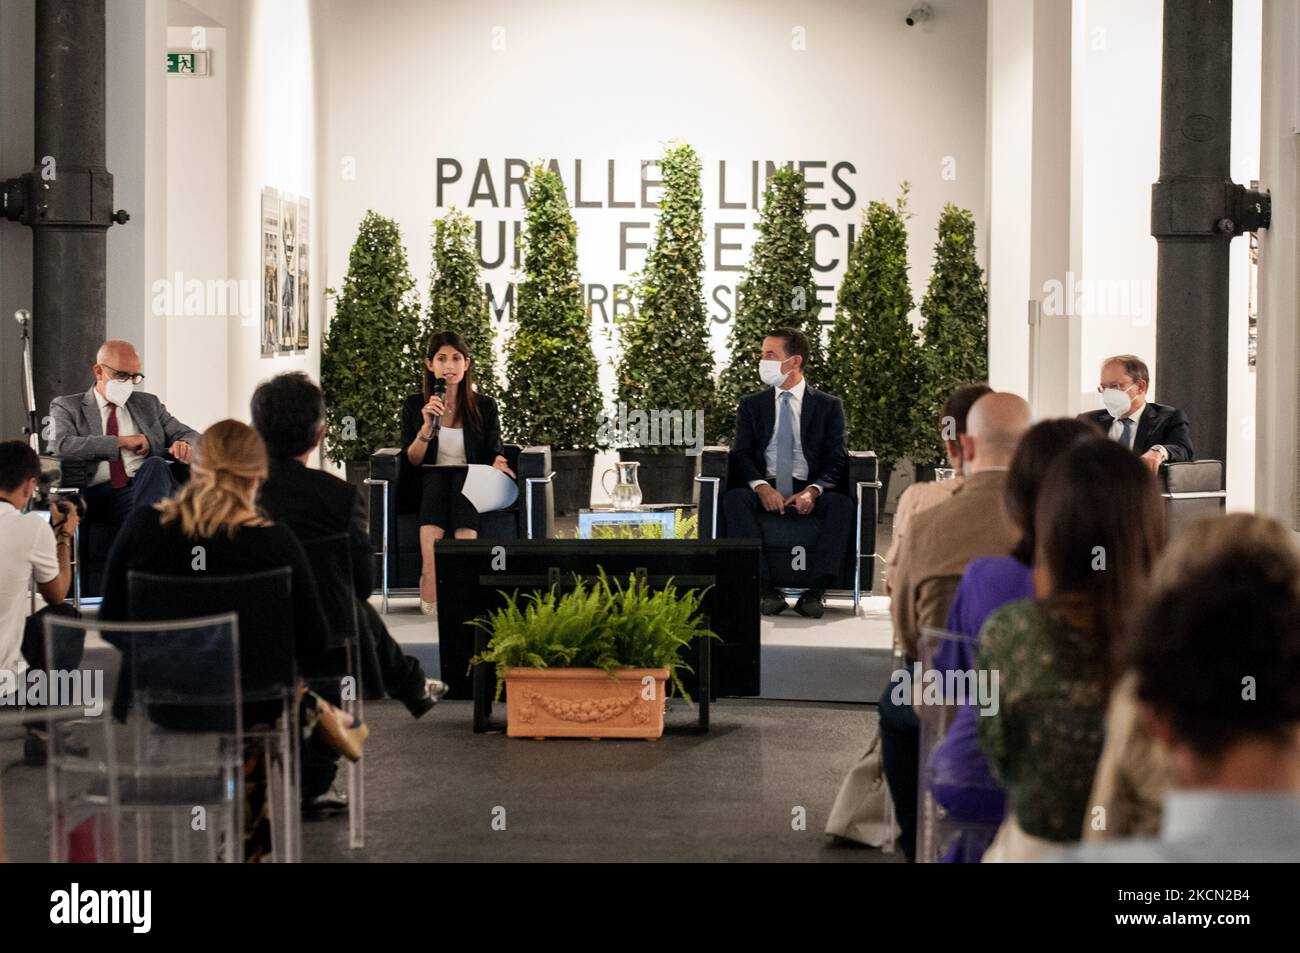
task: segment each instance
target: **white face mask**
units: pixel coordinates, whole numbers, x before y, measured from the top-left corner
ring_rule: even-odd
[[[760,378],[767,386],[778,387],[783,383],[788,375],[780,371],[782,361],[776,360],[760,360],[759,365]]]
[[[121,381],[113,379],[107,382],[105,386],[105,397],[108,402],[118,406],[123,406],[132,394],[134,385],[128,381]]]
[[[1109,388],[1104,390],[1102,395],[1105,408],[1113,418],[1119,418],[1128,412],[1132,404],[1132,399],[1125,391],[1118,388]]]

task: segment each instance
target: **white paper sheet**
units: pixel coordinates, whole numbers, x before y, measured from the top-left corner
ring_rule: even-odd
[[[494,467],[487,465],[467,465],[467,473],[462,492],[480,514],[512,506],[518,496],[518,488],[514,479]]]

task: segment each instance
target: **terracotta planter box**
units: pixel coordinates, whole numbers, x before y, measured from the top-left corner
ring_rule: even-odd
[[[507,736],[515,737],[658,738],[663,734],[667,668],[620,670],[613,679],[604,670],[583,668],[561,669],[508,668],[505,672],[507,692]],[[654,680],[653,700],[644,698],[647,677]]]

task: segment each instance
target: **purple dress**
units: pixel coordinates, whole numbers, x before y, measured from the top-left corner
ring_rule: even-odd
[[[1005,815],[1005,792],[991,774],[977,739],[979,712],[975,705],[965,705],[959,710],[940,744],[933,752],[929,768],[930,788],[934,798],[956,821],[995,827]],[[935,655],[934,667],[942,671],[975,669],[979,633],[987,617],[1006,603],[1033,598],[1032,569],[1012,556],[978,558],[967,565],[950,609],[946,627],[949,631],[970,637],[970,642],[945,642]],[[950,862],[978,862],[992,835],[987,838],[960,838],[944,859]]]

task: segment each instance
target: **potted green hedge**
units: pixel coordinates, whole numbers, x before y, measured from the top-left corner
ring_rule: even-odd
[[[419,337],[419,302],[397,223],[369,210],[361,221],[350,255],[348,268],[321,353],[321,381],[327,409],[326,455],[335,463],[344,463],[349,481],[360,487],[367,473],[369,456],[374,450],[400,444],[400,408],[412,389],[412,378],[422,353]]]
[[[462,212],[452,209],[442,218],[434,221],[430,246],[431,254],[430,284],[423,325],[420,332],[421,347],[425,347],[434,333],[448,330],[459,334],[469,348],[473,358],[473,377],[476,391],[494,398],[499,396],[500,389],[496,374],[493,333],[488,302],[481,274],[471,220]],[[415,369],[416,381],[422,381],[422,367]]]
[[[522,445],[549,445],[555,474],[554,503],[558,515],[572,515],[590,502],[595,449],[603,447],[598,433],[601,404],[597,363],[591,341],[590,316],[585,305],[577,258],[577,232],[560,175],[538,164],[530,170],[525,229],[520,239],[523,250],[523,275],[516,288],[516,328],[508,347],[506,388],[503,397],[503,427],[511,440]]]
[[[938,410],[957,387],[969,383],[986,381],[988,376],[988,297],[983,272],[976,255],[974,213],[949,203],[943,209],[938,223],[932,274],[919,310],[925,319],[923,348],[924,382],[922,406]],[[935,421],[931,419],[929,428],[921,429],[913,458],[919,469],[946,465],[946,451]]]
[[[620,449],[621,460],[639,462],[638,475],[644,503],[688,502],[693,496],[696,457],[685,454],[687,436],[693,446],[702,446],[705,435],[696,431],[701,412],[706,417],[713,410],[712,358],[708,315],[703,283],[704,256],[703,199],[700,158],[689,144],[670,145],[658,162],[663,190],[655,236],[647,255],[645,268],[634,284],[635,310],[618,320],[622,348],[617,367],[617,396],[628,412],[659,413],[659,445],[639,445],[639,435],[620,435],[633,443]],[[669,445],[672,439],[681,439],[681,445]]]
[[[792,327],[803,331],[808,338],[810,353],[805,369],[811,383],[824,389],[829,369],[823,359],[822,328],[814,274],[814,244],[805,219],[806,182],[802,174],[786,166],[774,171],[765,194],[756,238],[745,274],[737,289],[737,303],[734,321],[728,340],[729,362],[719,377],[715,410],[709,423],[710,443],[730,444],[734,438],[735,418],[740,398],[765,388],[758,375],[758,361],[763,337],[778,327]]]
[[[698,612],[706,589],[678,592],[670,580],[662,590],[651,590],[646,580],[630,575],[626,586],[616,580],[612,585],[603,571],[591,587],[575,576],[575,588],[561,595],[555,586],[545,593],[509,594],[503,607],[472,623],[489,633],[488,650],[474,658],[473,664],[495,664],[498,699],[504,687],[508,698],[507,735],[533,737],[659,737],[663,730],[664,703],[670,687],[688,699],[678,673],[692,670],[682,655],[696,638],[719,638],[705,626]]]
[[[882,488],[879,498],[882,510],[893,468],[916,448],[923,408],[917,408],[923,380],[920,349],[910,318],[913,300],[908,279],[907,183],[903,183],[900,196],[893,205],[873,200],[865,211],[862,231],[854,243],[838,295],[836,313],[830,337],[831,390],[844,400],[847,444],[851,449],[872,450],[877,454]]]

